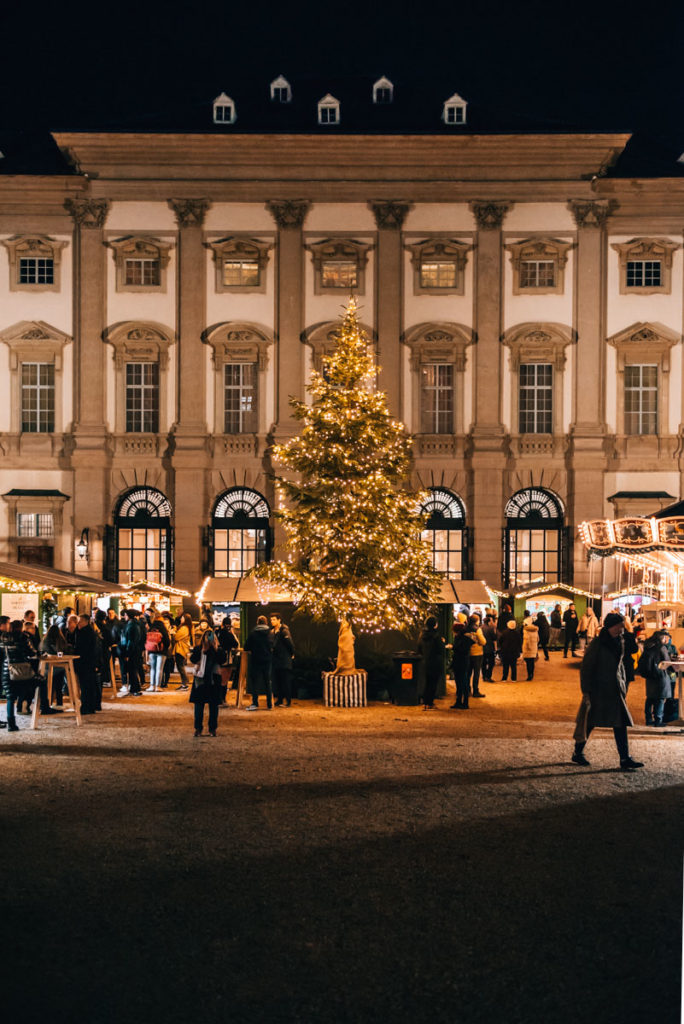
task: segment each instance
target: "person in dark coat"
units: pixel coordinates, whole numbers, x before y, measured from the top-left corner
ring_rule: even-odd
[[[233,627],[233,621],[231,617],[227,615],[222,621],[221,625],[216,633],[219,645],[225,652],[227,657],[227,666],[231,669],[230,680],[235,679],[235,668],[239,667],[236,657],[240,645],[238,636]],[[229,679],[227,677],[222,689],[222,703],[225,704],[228,690]]]
[[[579,622],[574,604],[571,602],[563,615],[562,619],[565,630],[564,651],[564,658],[568,657],[568,649],[570,648],[572,657],[576,656],[575,652],[578,644],[578,639],[577,635]]]
[[[495,664],[496,658],[497,630],[493,616],[487,614],[482,627],[482,631],[486,641],[483,652],[482,667],[482,679],[488,682],[492,682],[492,675]]]
[[[522,639],[517,627],[517,623],[513,617],[507,623],[504,635],[500,637],[499,644],[499,654],[502,666],[502,681],[506,681],[510,670],[511,681],[517,681],[517,662],[522,650]]]
[[[661,727],[664,723],[663,719],[665,703],[672,695],[672,681],[668,670],[658,668],[660,663],[673,660],[670,647],[671,638],[665,630],[654,634],[645,641],[643,651],[637,667],[638,673],[645,678],[646,697],[645,704],[645,722],[647,726]]]
[[[539,611],[536,617],[535,622],[539,632],[539,647],[543,652],[546,661],[549,661],[548,647],[550,636],[550,624],[543,611]]]
[[[451,709],[469,709],[469,673],[470,651],[473,641],[466,633],[467,623],[466,615],[459,613],[453,624],[452,661],[452,668],[456,689],[456,700]]]
[[[100,703],[95,674],[97,669],[98,653],[97,637],[88,615],[84,614],[79,616],[74,648],[77,659],[74,664],[75,670],[79,681],[81,705],[80,714],[94,714],[99,708]]]
[[[501,611],[498,617],[497,624],[497,632],[500,637],[506,633],[507,625],[509,621],[514,620],[514,615],[512,611],[510,603],[504,603]]]
[[[425,622],[425,626],[418,645],[418,652],[422,657],[424,676],[424,684],[422,700],[424,710],[435,709],[434,700],[439,683],[444,680],[444,667],[445,643],[444,638],[439,636],[437,619],[433,616],[429,616]]]
[[[126,696],[129,692],[131,696],[141,695],[144,681],[143,655],[146,633],[142,624],[138,619],[139,613],[136,608],[126,609],[127,621],[120,633],[119,646],[124,658],[125,678],[121,679],[123,684],[118,696]]]
[[[36,684],[36,678],[33,674],[32,659],[34,655],[34,649],[22,627],[22,620],[9,621],[5,619],[0,630],[0,641],[2,656],[1,676],[2,694],[6,701],[7,711],[7,727],[9,732],[18,731],[15,710],[19,703],[26,700],[27,694],[32,693]],[[28,666],[26,678],[19,679],[11,677],[10,665]]]
[[[577,715],[574,734],[575,749],[571,759],[574,764],[587,767],[590,763],[584,755],[584,749],[591,731],[596,727],[613,728],[621,769],[630,771],[642,767],[642,763],[631,758],[629,752],[627,728],[634,724],[626,703],[626,689],[624,659],[624,620],[621,614],[611,612],[606,616],[603,627],[598,636],[587,647],[580,669],[580,679],[583,698]]]
[[[209,706],[208,721],[209,736],[216,737],[217,731],[219,708],[222,698],[222,679],[219,669],[227,664],[227,653],[219,646],[217,637],[213,629],[207,629],[203,635],[200,643],[194,647],[190,655],[190,661],[197,666],[188,701],[194,705],[194,734],[196,738],[202,735],[205,704]]]
[[[55,656],[61,654],[70,653],[69,647],[65,633],[66,625],[63,629],[56,620],[49,628],[40,643],[40,653]],[[53,671],[53,691],[52,696],[55,704],[62,707],[64,690],[67,681],[65,669],[54,666]]]
[[[249,675],[252,700],[252,704],[247,710],[253,711],[258,710],[258,701],[261,690],[265,690],[267,701],[267,708],[272,709],[272,660],[273,638],[265,616],[259,616],[255,627],[248,636],[243,649],[249,652]]]
[[[282,621],[280,615],[275,613],[270,616],[270,624],[274,642],[273,646],[272,667],[273,685],[276,707],[286,706],[290,708],[292,697],[292,671],[294,652],[294,646],[289,628]]]

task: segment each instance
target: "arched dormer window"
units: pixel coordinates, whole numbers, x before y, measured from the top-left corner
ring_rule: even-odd
[[[318,103],[318,125],[336,125],[340,123],[340,102],[328,92]]]
[[[173,583],[173,531],[171,525],[171,506],[165,495],[157,489],[144,485],[129,489],[119,498],[115,510],[113,527],[107,527],[105,539],[106,567],[107,578],[123,583],[143,579],[158,583]]]
[[[236,107],[234,101],[223,92],[213,101],[213,120],[214,124],[233,124],[236,120]]]
[[[212,524],[208,531],[209,574],[220,577],[242,577],[248,570],[269,559],[271,550],[270,509],[266,499],[256,491],[242,487],[236,487],[223,492],[215,502],[212,517]]]
[[[464,125],[466,122],[466,115],[467,103],[461,96],[455,93],[448,99],[444,102],[442,116],[443,122],[448,125]]]
[[[390,104],[393,100],[393,91],[394,87],[391,81],[387,78],[383,76],[374,83],[373,88],[373,103],[378,105],[383,104]]]
[[[290,84],[284,76],[280,75],[270,83],[270,96],[272,101],[282,103],[290,103],[292,99],[292,90]]]
[[[504,584],[513,587],[535,582],[548,583],[563,581],[567,559],[567,530],[564,525],[564,508],[561,499],[551,491],[536,486],[519,490],[510,498],[505,507],[506,526],[504,530]]]
[[[432,542],[432,560],[435,571],[446,574],[449,578],[462,579],[467,560],[468,532],[465,523],[465,509],[462,501],[457,495],[447,489],[436,487],[430,489],[430,496],[422,507],[422,511],[430,516],[423,534],[423,538]]]

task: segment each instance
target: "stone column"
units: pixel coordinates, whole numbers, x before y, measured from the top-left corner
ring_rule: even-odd
[[[606,221],[615,206],[615,201],[570,201],[569,206],[577,226],[576,274],[575,279],[575,324],[577,339],[574,363],[574,419],[570,430],[571,442],[568,454],[568,501],[567,518],[574,544],[574,584],[581,587],[589,585],[589,573],[585,549],[578,536],[578,524],[585,519],[600,518],[604,513],[604,475],[606,468],[605,379],[605,329]]]
[[[275,372],[275,436],[279,438],[291,437],[298,429],[289,401],[292,396],[302,401],[304,395],[303,350],[301,335],[304,328],[304,269],[303,224],[311,204],[306,199],[292,200],[270,200],[265,204],[278,226],[276,274],[276,332],[277,342]]]
[[[505,216],[513,204],[506,202],[476,201],[470,204],[478,226],[475,262],[475,328],[477,343],[471,350],[475,357],[474,378],[474,407],[472,431],[472,502],[468,514],[469,523],[474,529],[474,576],[498,588],[501,584],[501,532],[503,524],[503,508],[508,495],[504,493],[504,474],[507,456],[505,432],[501,417],[503,378],[501,351],[503,266],[502,226]]]
[[[202,558],[202,532],[208,521],[210,496],[206,493],[209,465],[209,437],[207,425],[206,348],[202,341],[202,334],[206,326],[206,272],[207,254],[203,244],[203,226],[205,215],[211,204],[208,199],[169,199],[169,205],[175,214],[179,230],[178,248],[177,301],[177,374],[176,421],[173,427],[172,464],[174,481],[172,501],[175,526],[175,584],[194,593],[201,582]]]
[[[388,406],[391,414],[400,419],[405,418],[405,411],[402,407],[402,351],[401,344],[403,297],[403,257],[401,235],[403,224],[412,204],[404,201],[370,201],[369,206],[375,217],[377,228],[377,246],[375,283],[376,327],[378,341],[379,387],[387,396]]]
[[[73,475],[73,534],[70,547],[72,564],[80,573],[101,577],[103,573],[103,552],[102,539],[105,525],[109,520],[109,473],[110,455],[107,444],[106,401],[106,348],[103,338],[106,322],[106,274],[103,230],[110,205],[107,199],[86,198],[66,199],[65,207],[74,221],[73,246],[73,328],[74,346],[72,451],[70,458]],[[90,548],[88,566],[79,561],[75,566],[75,543],[86,526],[89,530]]]

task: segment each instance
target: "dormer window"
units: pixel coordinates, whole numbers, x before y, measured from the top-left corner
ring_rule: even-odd
[[[466,123],[466,111],[467,103],[457,94],[453,94],[444,104],[442,118],[445,124],[454,125],[461,125]]]
[[[330,94],[326,94],[318,103],[318,123],[321,125],[335,125],[340,123],[340,102]]]
[[[224,93],[222,93],[213,101],[213,120],[215,124],[231,124],[235,122],[236,118],[236,109],[233,100]]]
[[[292,90],[288,81],[283,76],[279,76],[270,84],[270,93],[272,101],[280,103],[290,103],[292,99]]]
[[[386,77],[382,77],[373,85],[373,104],[388,104],[392,102],[393,98],[393,84]]]

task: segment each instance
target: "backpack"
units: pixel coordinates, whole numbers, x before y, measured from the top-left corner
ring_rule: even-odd
[[[655,647],[646,647],[640,656],[638,661],[636,670],[638,675],[647,678],[653,674],[655,668],[657,653]]]
[[[163,650],[163,636],[158,630],[152,629],[148,632],[145,644],[145,650],[149,653],[161,653]]]

